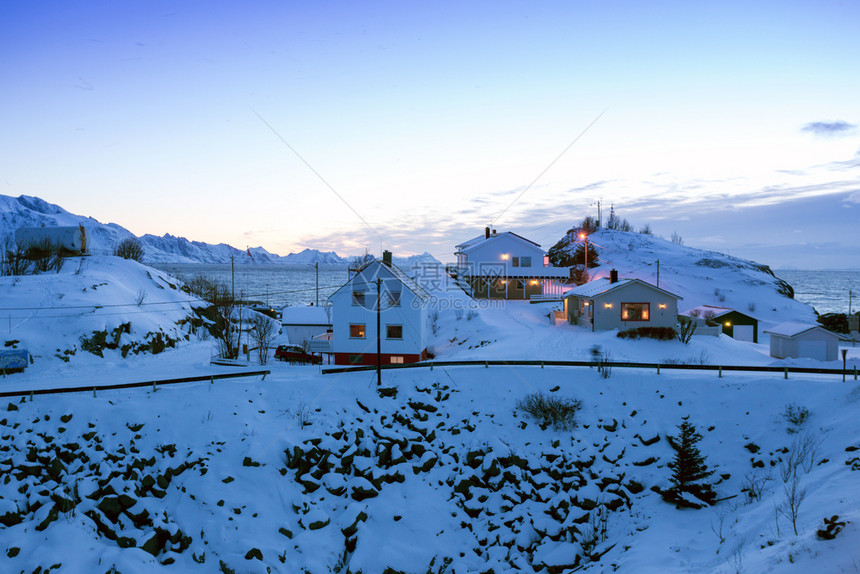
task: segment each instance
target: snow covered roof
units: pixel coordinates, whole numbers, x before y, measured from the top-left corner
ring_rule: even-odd
[[[331,323],[326,308],[319,306],[288,306],[283,308],[282,313],[282,325],[330,325]]]
[[[659,288],[644,281],[637,279],[621,279],[612,284],[609,279],[604,277],[584,284],[574,288],[563,294],[563,297],[593,298],[608,292],[633,283],[638,283],[677,299],[681,299],[680,296]]]
[[[366,264],[342,286],[331,295],[330,299],[336,294],[348,286],[352,284],[356,277],[360,276],[365,270],[374,265],[378,265],[380,269],[385,269],[401,283],[407,287],[411,291],[421,300],[426,302],[431,298],[430,294],[413,279],[396,265],[383,263],[382,260],[376,259]]]
[[[694,307],[683,312],[680,314],[687,316],[697,316],[692,314],[698,310],[698,316],[703,316],[708,312],[713,313],[713,317],[717,318],[732,312],[742,315],[751,319],[756,319],[749,314],[740,312],[735,309],[726,307],[707,305],[699,305],[701,306]]]
[[[777,335],[791,338],[812,330],[819,329],[827,333],[835,335],[820,325],[796,322],[784,322],[770,329],[764,331],[764,333]]]
[[[540,244],[537,243],[523,237],[515,233],[508,231],[509,232],[498,233],[494,233],[487,237],[485,235],[481,235],[455,246],[458,252],[464,252],[472,249],[485,242],[491,241],[503,236],[509,236],[536,247],[540,249]]]

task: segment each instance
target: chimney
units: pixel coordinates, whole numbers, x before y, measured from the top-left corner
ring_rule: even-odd
[[[618,281],[618,272],[616,269],[612,269],[611,271],[610,269],[610,283],[617,283]]]
[[[492,230],[492,235],[496,235],[496,233],[497,233],[495,229]]]
[[[485,239],[488,239],[490,236],[490,227],[485,227]]]
[[[384,250],[382,256],[382,261],[385,265],[390,266],[392,265],[392,254],[389,250]]]

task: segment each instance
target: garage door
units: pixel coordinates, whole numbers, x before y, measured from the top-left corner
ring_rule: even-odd
[[[737,340],[743,341],[747,341],[752,342],[754,339],[754,327],[751,325],[734,325],[733,330],[733,338]]]
[[[823,361],[827,359],[827,341],[807,340],[798,341],[798,357],[807,358],[811,358]]]

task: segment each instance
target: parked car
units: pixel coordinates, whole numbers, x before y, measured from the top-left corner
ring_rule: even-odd
[[[311,364],[322,364],[322,358],[308,353],[298,346],[286,345],[277,346],[275,353],[275,358],[292,363]]]

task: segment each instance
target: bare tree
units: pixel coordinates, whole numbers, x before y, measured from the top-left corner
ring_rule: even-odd
[[[277,328],[274,320],[260,313],[255,313],[250,320],[250,336],[256,345],[258,350],[259,361],[261,365],[267,364],[268,358],[269,348],[277,332]]]
[[[121,241],[114,250],[114,255],[127,259],[131,259],[140,262],[143,260],[144,254],[144,250],[143,245],[139,238],[132,236]]]
[[[697,322],[689,317],[683,316],[679,316],[679,325],[677,335],[678,339],[684,344],[688,344],[696,330],[697,326]]]
[[[779,513],[788,518],[792,525],[795,535],[798,535],[797,522],[800,507],[806,496],[807,490],[799,487],[800,478],[795,472],[791,477],[789,481],[784,484],[784,492],[786,496],[786,500],[778,509]]]
[[[683,240],[681,236],[676,232],[673,231],[671,238],[672,243],[679,245],[683,245]]]

